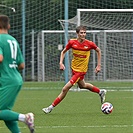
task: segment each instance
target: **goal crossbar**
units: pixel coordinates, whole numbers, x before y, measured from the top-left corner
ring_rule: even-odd
[[[106,32],[133,32],[133,30],[88,30],[85,32],[89,33],[93,33]],[[65,31],[63,30],[43,30],[40,32],[45,33],[65,33]],[[74,33],[77,31],[73,30],[68,30],[68,33]]]
[[[93,12],[91,11],[96,12],[133,12],[133,9],[77,9],[77,12],[83,11],[87,11],[90,12],[88,11]]]

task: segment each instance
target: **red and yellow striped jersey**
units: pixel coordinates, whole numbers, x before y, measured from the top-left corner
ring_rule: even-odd
[[[69,41],[67,45],[66,44],[66,48],[68,51],[71,47],[72,49],[73,58],[71,63],[71,67],[74,71],[81,72],[87,72],[88,68],[88,64],[90,56],[90,50],[92,49],[96,49],[97,47],[95,43],[86,39],[85,41],[81,43],[76,39],[73,39],[69,40]]]

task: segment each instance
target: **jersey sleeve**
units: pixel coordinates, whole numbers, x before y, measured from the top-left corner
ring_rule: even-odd
[[[98,46],[93,42],[91,42],[91,48],[95,50]]]
[[[72,40],[69,40],[66,46],[66,49],[69,50],[71,48],[72,44]]]

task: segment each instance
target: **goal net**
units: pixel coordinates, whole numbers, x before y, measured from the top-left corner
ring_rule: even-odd
[[[96,67],[97,59],[96,61],[96,56],[92,51],[92,54],[89,66],[89,73],[86,78],[87,80],[91,80],[95,79],[107,81],[105,80],[132,80],[133,70],[133,29],[132,25],[133,19],[133,10],[131,9],[108,9],[110,10],[104,9],[78,9],[77,12],[77,16],[71,19],[67,20],[59,20],[63,28],[63,29],[74,30],[75,30],[76,26],[79,25],[85,25],[87,28],[87,39],[94,41],[101,49],[102,53],[102,70],[97,77],[94,73],[94,68]],[[73,34],[68,33],[66,36],[68,36],[68,38],[73,38]],[[65,26],[67,25],[68,27]]]
[[[64,31],[50,31],[46,30],[48,31],[43,31],[39,32],[38,37],[38,48],[37,52],[38,58],[37,56],[38,63],[37,68],[38,72],[38,81],[60,81],[60,80],[64,81],[64,78],[60,70],[59,69],[59,63],[60,53],[63,47],[64,41]]]
[[[68,23],[69,26],[68,27],[69,30],[75,30],[75,26],[82,24],[83,25],[88,26],[86,27],[90,30],[132,30],[133,28],[132,22],[133,20],[133,9],[77,9],[77,15],[71,19],[67,20],[58,20],[60,21],[62,26],[64,27],[64,23]]]

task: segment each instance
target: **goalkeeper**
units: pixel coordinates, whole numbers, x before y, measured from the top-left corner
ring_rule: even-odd
[[[34,118],[33,113],[31,113],[23,114],[12,111],[12,110],[14,103],[23,83],[21,75],[18,71],[24,69],[24,60],[18,43],[16,39],[7,33],[10,28],[9,20],[8,16],[4,15],[0,15],[0,120],[3,120],[8,129],[12,132],[10,133],[20,133],[20,130],[18,126],[18,121],[22,121],[23,122],[29,127],[30,131],[30,133],[34,133]]]
[[[54,108],[56,106],[64,99],[67,93],[72,86],[76,83],[77,83],[80,89],[86,89],[96,93],[99,94],[101,101],[101,103],[103,103],[105,99],[106,90],[101,90],[97,87],[89,83],[86,83],[84,79],[86,73],[88,68],[88,64],[90,55],[90,50],[94,49],[96,51],[97,55],[97,65],[95,71],[95,73],[98,73],[101,69],[101,51],[99,47],[94,43],[93,42],[86,39],[86,27],[84,26],[79,26],[76,28],[77,38],[78,39],[71,39],[61,53],[60,58],[60,64],[59,62],[60,68],[61,70],[65,70],[65,66],[64,66],[63,62],[65,55],[65,54],[70,48],[72,49],[73,57],[71,65],[72,71],[72,76],[69,82],[63,87],[61,92],[58,96],[49,107],[41,109],[45,112],[43,113],[50,113]]]

